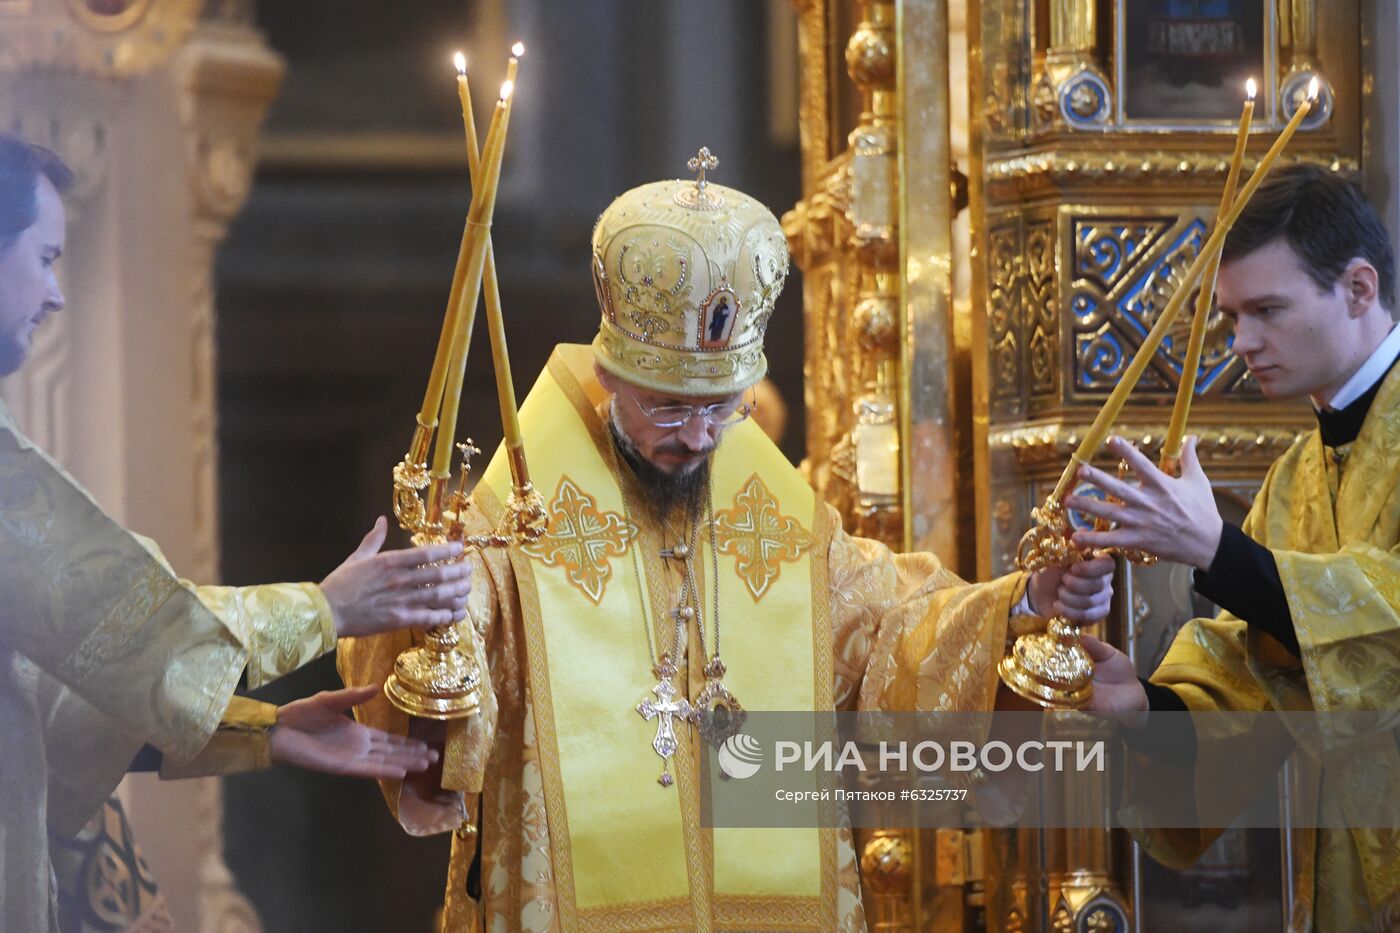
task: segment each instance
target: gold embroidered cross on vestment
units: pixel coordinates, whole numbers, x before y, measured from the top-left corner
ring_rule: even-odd
[[[566,476],[561,479],[555,497],[548,507],[549,523],[544,535],[523,547],[524,552],[543,561],[547,566],[563,566],[570,582],[596,604],[600,604],[606,584],[612,573],[611,558],[626,553],[629,543],[639,534],[636,525],[620,513],[599,510],[595,500]]]
[[[811,536],[797,519],[782,514],[777,501],[755,472],[735,496],[733,508],[718,511],[714,518],[719,553],[736,556],[736,570],[755,602],[760,600],[773,581],[780,576],[782,562],[796,562],[811,545]]]

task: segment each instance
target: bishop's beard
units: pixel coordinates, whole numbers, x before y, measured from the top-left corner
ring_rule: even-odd
[[[634,444],[616,424],[613,418],[608,418],[608,427],[614,447],[629,467],[638,481],[652,515],[664,522],[677,508],[683,508],[685,517],[693,519],[699,516],[702,508],[702,493],[708,486],[711,459],[707,457],[692,469],[668,473],[659,469],[643,457]]]

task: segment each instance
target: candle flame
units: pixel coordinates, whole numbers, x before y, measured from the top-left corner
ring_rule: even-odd
[[[1247,100],[1253,101],[1255,99],[1257,92],[1257,85],[1254,78],[1250,77],[1246,83]]]
[[[513,92],[514,86],[514,81],[508,80],[503,82],[501,88],[500,97],[501,101],[507,101]]]
[[[1308,87],[1308,97],[1309,101],[1316,101],[1319,95],[1320,85],[1318,78],[1315,75],[1310,81]]]
[[[453,59],[454,64],[457,70],[460,75],[466,75],[467,61],[465,54],[459,51],[454,54]]]
[[[525,46],[523,42],[517,41],[511,46],[511,53],[513,57],[519,58],[523,56],[525,52]]]

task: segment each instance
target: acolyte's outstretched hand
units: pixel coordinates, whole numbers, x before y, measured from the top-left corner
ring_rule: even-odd
[[[373,698],[380,693],[380,686],[368,686],[328,691],[281,706],[270,738],[272,762],[323,773],[374,779],[402,779],[408,774],[424,771],[438,759],[439,753],[422,740],[393,734],[360,724],[346,715],[352,708]]]
[[[396,628],[442,626],[465,618],[467,599],[471,589],[470,568],[465,562],[434,565],[460,556],[463,546],[458,542],[380,553],[387,535],[387,520],[381,516],[356,550],[320,584],[334,615],[337,635],[343,638],[368,635]]]
[[[1197,455],[1197,437],[1187,437],[1181,456],[1182,475],[1178,479],[1163,472],[1131,444],[1116,436],[1109,443],[1109,449],[1128,463],[1138,483],[1124,482],[1092,466],[1080,467],[1079,478],[1098,487],[1120,503],[1082,496],[1066,496],[1066,506],[1089,516],[1106,519],[1116,526],[1106,531],[1082,530],[1073,535],[1075,545],[1086,548],[1138,549],[1164,559],[1208,570],[1219,544],[1223,525],[1208,478],[1202,470]]]

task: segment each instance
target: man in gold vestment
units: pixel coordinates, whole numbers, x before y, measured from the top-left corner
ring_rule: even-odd
[[[882,544],[853,537],[753,422],[750,388],[764,376],[763,335],[789,264],[784,236],[772,213],[740,192],[705,181],[709,153],[701,151],[699,180],[648,184],[620,196],[601,216],[593,234],[593,272],[603,318],[592,347],[560,345],[520,411],[531,476],[544,498],[549,524],[544,536],[518,550],[473,553],[475,587],[468,604],[486,674],[481,713],[447,727],[441,779],[385,782],[386,797],[406,831],[419,835],[456,830],[448,879],[446,929],[509,930],[864,930],[850,832],[831,829],[702,828],[699,786],[709,722],[693,711],[900,709],[978,711],[994,707],[1010,614],[1061,609],[1079,620],[1101,617],[1110,599],[1111,560],[975,585],[962,582],[931,554],[895,554]],[[342,644],[339,667],[348,685],[381,682],[413,637],[405,632]],[[496,526],[512,488],[506,455],[499,451],[472,494],[472,531]],[[394,731],[432,732],[383,701],[359,707],[361,720]]]
[[[155,545],[116,524],[61,467],[24,437],[0,403],[0,795],[0,930],[39,933],[60,928],[59,887],[68,895],[87,879],[137,867],[111,864],[131,850],[94,852],[95,865],[54,864],[48,838],[70,841],[90,820],[104,820],[104,801],[139,755],[168,776],[222,773],[280,762],[323,771],[382,778],[424,769],[434,754],[422,743],[359,726],[341,714],[367,691],[342,691],[288,704],[283,710],[231,695],[241,678],[253,689],[334,649],[338,636],[373,633],[394,626],[443,624],[462,616],[470,581],[458,566],[418,568],[420,564],[455,557],[459,545],[379,554],[386,530],[382,519],[353,555],[322,582],[249,587],[197,587],[177,579]],[[64,212],[59,193],[71,176],[53,154],[0,133],[0,376],[12,374],[26,361],[35,328],[64,304],[55,269],[64,244]],[[65,910],[66,929],[116,929],[143,922],[152,925],[135,883],[112,893],[95,919]]]
[[[1090,468],[1082,476],[1123,500],[1121,507],[1075,497],[1070,506],[1120,523],[1116,531],[1077,534],[1083,545],[1136,547],[1196,568],[1196,589],[1225,609],[1218,617],[1187,622],[1149,682],[1135,679],[1132,664],[1117,650],[1095,641],[1095,708],[1106,710],[1265,711],[1339,713],[1400,710],[1400,366],[1400,329],[1394,325],[1395,276],[1391,242],[1381,222],[1356,186],[1320,169],[1299,166],[1278,172],[1255,195],[1226,242],[1218,283],[1219,309],[1234,322],[1234,352],[1245,360],[1267,398],[1310,397],[1319,422],[1270,468],[1242,529],[1222,522],[1191,442],[1184,452],[1181,478],[1171,478],[1122,441],[1113,448],[1134,467],[1141,485],[1131,486]],[[1292,795],[1300,826],[1291,859],[1296,889],[1292,929],[1332,931],[1400,928],[1400,845],[1386,825],[1400,789],[1400,757],[1393,734],[1384,731],[1362,743],[1297,737],[1307,751]],[[1139,836],[1152,855],[1178,867],[1192,863],[1220,831],[1148,830]],[[1212,772],[1215,762],[1200,753],[1194,783],[1217,801],[1245,806],[1259,784]],[[1133,804],[1151,826],[1151,796],[1136,792]],[[1190,787],[1189,761],[1163,764]],[[1292,748],[1287,741],[1267,764],[1270,773]]]

